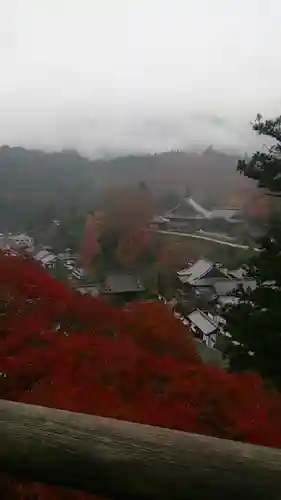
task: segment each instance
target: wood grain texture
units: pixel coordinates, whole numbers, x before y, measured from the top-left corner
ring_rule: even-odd
[[[3,472],[37,482],[63,486],[94,493],[116,500],[196,500],[243,499],[268,500],[281,498],[281,451],[277,450],[209,437],[110,419],[0,400],[0,468]]]

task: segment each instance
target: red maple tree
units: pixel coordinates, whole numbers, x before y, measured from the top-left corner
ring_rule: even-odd
[[[112,256],[118,265],[124,268],[131,268],[139,259],[151,246],[152,239],[150,233],[146,229],[149,221],[153,215],[155,207],[149,191],[138,188],[123,188],[119,187],[109,189],[104,195],[104,218],[101,227],[101,232],[103,235],[110,234],[116,234],[116,242],[112,249]]]
[[[89,213],[86,218],[83,239],[80,251],[79,259],[81,265],[85,268],[89,267],[93,260],[99,253],[100,250],[99,245],[99,233],[102,216],[99,212],[95,213]]]
[[[280,396],[265,389],[259,377],[254,374],[234,375],[203,365],[197,357],[189,332],[162,303],[133,303],[123,309],[114,309],[98,298],[83,296],[53,279],[33,260],[2,253],[0,257],[0,397],[7,399],[111,417],[254,443],[281,448],[281,403]],[[85,494],[39,485],[25,485],[3,478],[0,482],[1,498],[53,500],[65,498],[79,500],[93,497]]]

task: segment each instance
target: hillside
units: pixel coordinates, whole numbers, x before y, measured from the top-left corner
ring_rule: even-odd
[[[58,153],[48,153],[4,146],[0,150],[0,231],[24,229],[35,220],[37,224],[44,224],[49,221],[72,213],[81,214],[99,205],[102,192],[104,188],[114,184],[125,185],[145,181],[156,195],[175,189],[187,187],[198,201],[213,199],[218,203],[226,203],[236,194],[254,188],[254,183],[236,172],[237,158],[216,152],[211,149],[202,154],[179,152],[171,152],[154,155],[140,156],[129,156],[106,160],[91,160],[81,157],[76,151],[65,151]]]
[[[136,302],[123,309],[114,309],[100,299],[81,295],[53,279],[33,260],[0,253],[1,318],[0,341],[0,394],[1,398],[122,419],[275,447],[281,447],[281,403],[280,396],[266,389],[257,375],[249,373],[239,374],[230,374],[202,364],[197,357],[189,330],[174,317],[170,309],[160,302]],[[47,500],[56,500],[63,498],[84,499],[93,497],[78,493],[69,494],[56,489],[38,485],[22,485],[0,477],[0,491],[5,493],[0,498]]]

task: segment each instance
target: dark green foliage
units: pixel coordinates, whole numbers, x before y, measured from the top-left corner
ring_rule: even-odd
[[[250,292],[241,291],[238,293],[240,300],[239,305],[230,307],[226,312],[227,328],[232,338],[231,346],[228,352],[230,359],[230,369],[236,371],[253,370],[260,373],[262,377],[281,389],[281,219],[272,221],[267,234],[258,241],[260,252],[256,252],[249,260],[246,266],[247,276],[257,281],[257,288]],[[256,152],[249,162],[244,161],[238,163],[238,170],[245,175],[257,180],[259,186],[267,189],[269,193],[276,195],[281,187],[281,119],[263,121],[259,115],[253,127],[259,134],[267,136],[275,140],[275,144],[269,148],[266,153]]]
[[[100,254],[99,259],[101,262],[102,268],[109,270],[115,269],[118,267],[116,259],[116,250],[118,246],[119,238],[119,233],[117,229],[115,231],[113,227],[109,231],[106,227],[105,230],[102,230],[99,238]]]
[[[262,152],[258,151],[254,153],[250,161],[242,160],[238,160],[237,170],[241,173],[248,177],[258,181],[258,186],[267,190],[269,194],[278,195],[281,191],[281,116],[273,120],[262,120],[262,116],[258,115],[253,125],[253,129],[260,135],[264,135],[274,140],[274,144],[268,147],[267,152]]]

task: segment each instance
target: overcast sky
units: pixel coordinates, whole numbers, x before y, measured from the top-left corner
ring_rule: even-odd
[[[82,152],[93,155],[109,150],[120,151],[146,151],[201,147],[210,143],[215,146],[246,149],[253,147],[255,139],[248,122],[259,112],[268,116],[274,116],[281,113],[281,0],[0,0],[0,55],[1,67],[0,90],[0,144],[50,148],[76,147]]]

